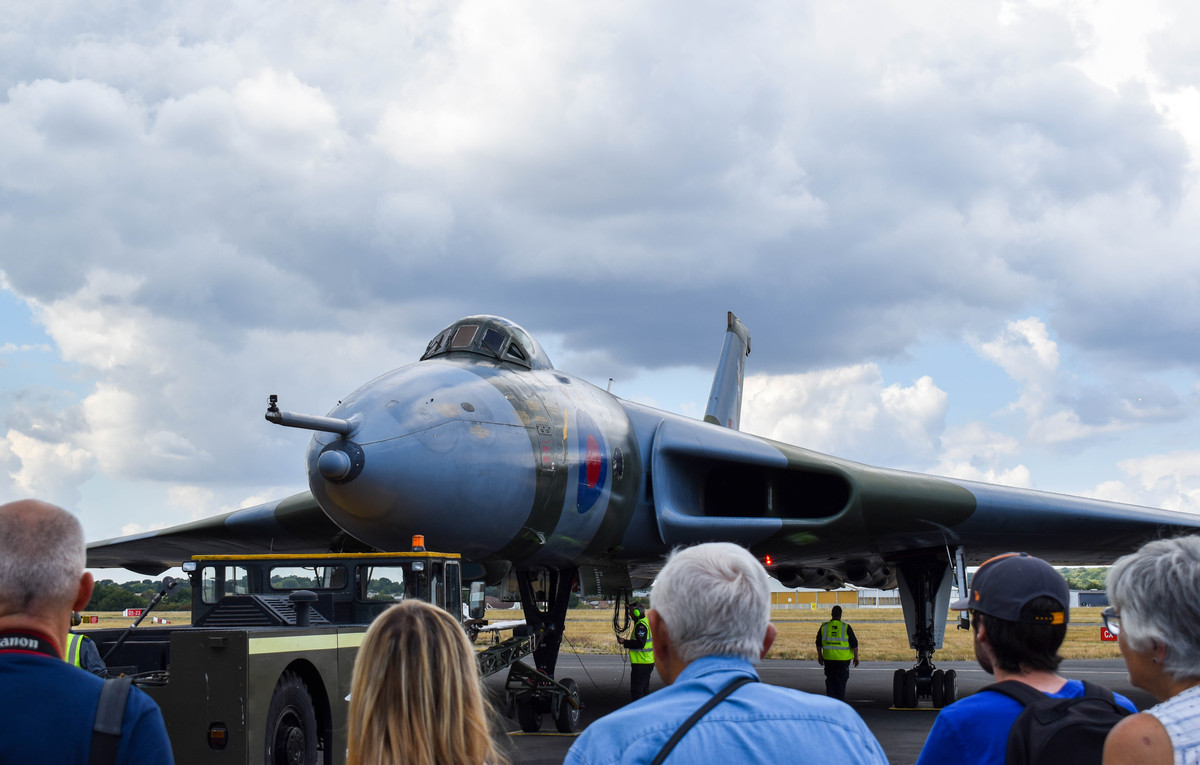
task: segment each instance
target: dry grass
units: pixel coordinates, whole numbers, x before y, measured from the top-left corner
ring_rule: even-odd
[[[914,652],[909,646],[901,610],[897,608],[845,608],[843,618],[853,627],[860,644],[860,658],[865,661],[907,661],[914,658]],[[816,660],[815,637],[821,623],[828,618],[828,609],[818,611],[803,609],[774,609],[771,617],[780,634],[767,658]],[[1077,608],[1072,611],[1071,622],[1061,654],[1070,659],[1121,658],[1115,642],[1100,642],[1101,608]],[[569,612],[565,633],[570,648],[581,653],[618,653],[611,624],[612,611],[577,609]],[[974,660],[970,631],[957,630],[952,620],[947,625],[943,647],[936,653],[939,660]]]
[[[845,608],[843,618],[853,627],[860,644],[860,658],[865,661],[907,661],[914,658],[914,651],[909,648],[901,610],[897,608]],[[815,660],[815,636],[820,624],[828,618],[828,609],[817,610],[799,609],[774,609],[771,617],[780,634],[767,658]],[[566,649],[582,653],[619,653],[612,631],[612,610],[575,609],[569,612],[565,630]],[[1101,642],[1099,638],[1101,623],[1100,608],[1077,608],[1072,610],[1070,628],[1061,654],[1068,659],[1108,659],[1121,658],[1116,642]],[[936,656],[942,660],[974,660],[970,631],[957,630],[952,620],[947,625],[944,644]],[[100,629],[128,627],[135,620],[116,613],[98,613]],[[190,612],[156,612],[151,615],[170,620],[173,625],[190,624]],[[489,611],[487,618],[495,620],[521,619],[521,611]],[[152,626],[148,616],[141,627]],[[88,624],[79,630],[86,632]]]
[[[136,617],[124,617],[121,612],[103,612],[85,611],[84,617],[96,616],[99,620],[97,624],[83,624],[75,630],[86,634],[88,629],[101,629],[126,628],[130,626],[136,621]],[[151,622],[154,617],[168,620],[172,626],[181,625],[190,625],[190,611],[159,611],[155,609],[142,622],[139,628],[157,626]]]

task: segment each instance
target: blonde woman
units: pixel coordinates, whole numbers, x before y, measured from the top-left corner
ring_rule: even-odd
[[[493,741],[476,661],[464,631],[447,612],[415,599],[397,604],[380,615],[368,629],[354,666],[348,721],[348,765],[507,765],[508,761]]]

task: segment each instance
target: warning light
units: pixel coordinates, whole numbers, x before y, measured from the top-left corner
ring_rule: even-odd
[[[774,564],[770,555],[766,555],[764,559],[765,566],[770,566]]]
[[[226,746],[228,738],[228,734],[227,727],[222,723],[213,723],[210,727],[208,733],[208,740],[210,748],[216,750],[223,750]]]
[[[412,552],[420,552],[425,551],[425,547],[424,536],[420,534],[417,534],[412,536]]]

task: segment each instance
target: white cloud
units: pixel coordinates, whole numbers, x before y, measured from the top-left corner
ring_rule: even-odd
[[[1112,501],[1155,506],[1173,510],[1200,513],[1200,451],[1178,451],[1126,460],[1119,463],[1119,467],[1128,477],[1127,481],[1111,480],[1098,485],[1091,496]]]
[[[599,378],[710,363],[710,319],[733,307],[755,331],[746,423],[783,440],[888,465],[932,465],[1021,484],[1021,449],[983,457],[947,447],[947,395],[929,378],[886,384],[874,363],[902,357],[926,339],[989,338],[977,348],[1020,384],[1021,442],[1073,446],[1126,427],[1195,417],[1183,394],[1200,366],[1196,180],[1187,121],[1163,105],[1187,104],[1196,66],[1188,8],[1167,2],[1128,25],[1115,5],[1068,2],[865,4],[758,3],[752,8],[624,3],[553,8],[531,3],[268,3],[103,10],[70,1],[19,19],[0,65],[0,285],[29,303],[71,370],[69,403],[83,414],[73,427],[4,393],[34,387],[8,374],[0,392],[10,465],[21,435],[48,445],[41,459],[97,466],[106,476],[176,488],[182,515],[299,481],[302,440],[261,423],[265,394],[279,392],[295,409],[320,412],[364,380],[415,357],[432,331],[469,312],[505,313],[537,333],[555,332]],[[83,491],[85,471],[66,469],[64,487]],[[1152,387],[1140,383],[1158,373],[1186,378]],[[1076,373],[1079,357],[1091,364],[1086,385]],[[1146,408],[1127,405],[1150,389]]]
[[[907,466],[926,464],[938,450],[946,409],[946,394],[928,377],[922,377],[911,386],[885,385],[878,366],[870,364],[795,375],[750,375],[745,382],[742,430],[834,455],[886,465]]]
[[[16,496],[35,497],[67,507],[78,505],[80,484],[92,476],[97,466],[91,453],[67,443],[44,441],[10,429],[0,441],[0,463],[8,467],[9,488]]]
[[[947,429],[941,440],[942,448],[939,464],[930,472],[949,477],[1027,488],[1033,488],[1031,471],[1023,464],[1012,465],[1013,461],[1021,458],[1021,442],[1011,436],[990,430],[982,422],[973,422]]]

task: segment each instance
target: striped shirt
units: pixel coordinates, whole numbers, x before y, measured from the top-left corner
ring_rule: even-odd
[[[1200,765],[1200,686],[1194,686],[1145,711],[1159,720],[1167,731],[1174,750],[1174,765]]]

